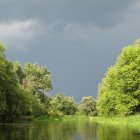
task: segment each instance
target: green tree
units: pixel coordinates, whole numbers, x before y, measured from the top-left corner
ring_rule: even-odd
[[[45,114],[45,111],[48,115],[48,107],[49,101],[47,95],[46,95],[48,91],[50,91],[52,88],[51,81],[51,77],[50,73],[47,69],[46,67],[39,67],[38,64],[27,63],[22,67],[20,63],[19,62],[15,62],[14,65],[14,71],[16,74],[16,76],[19,86],[28,92],[29,92],[32,97],[31,100],[32,100],[31,103],[32,103],[30,113],[28,114],[31,114],[35,116],[39,116],[40,115]]]
[[[91,116],[95,116],[97,114],[96,105],[96,100],[91,96],[85,96],[87,97],[82,97],[82,99],[78,107],[78,109],[80,112],[80,113]]]
[[[10,62],[6,57],[5,54],[5,50],[6,50],[3,44],[4,43],[0,43],[0,121],[3,122],[11,122],[22,117],[23,116],[33,115],[34,116],[39,116],[47,113],[48,105],[49,101],[47,95],[46,97],[46,92],[47,92],[52,89],[51,83],[50,72],[49,73],[46,67],[40,67],[36,64],[27,63],[22,67],[20,63],[18,61],[14,63]]]
[[[4,53],[5,53],[5,49],[3,44],[1,42],[0,45],[0,120],[5,121],[11,121],[15,118],[15,112],[18,108],[21,112],[23,109],[19,109],[19,101],[20,103],[24,100],[22,96],[22,98],[18,98],[23,95],[19,90],[18,84],[15,73],[14,74],[13,68],[13,64],[9,61],[7,59]],[[17,111],[16,114],[20,115],[19,114]]]
[[[109,68],[106,74],[104,79],[102,80],[102,84],[99,85],[98,101],[97,105],[99,112],[100,115],[119,115],[124,116],[137,113],[138,112],[140,112],[140,65],[140,42],[138,39],[135,44],[124,48],[119,56],[115,65]]]
[[[19,85],[22,85],[23,84],[23,80],[25,77],[25,73],[24,75],[23,69],[19,61],[15,61],[17,62],[13,63],[14,66],[13,71],[15,72],[17,81]]]
[[[58,94],[56,94],[56,96],[52,98],[51,103],[51,107],[50,114],[54,115],[54,116],[69,115],[74,115],[77,110],[76,104],[74,103],[73,98],[69,96],[65,96],[64,94],[60,93]]]
[[[4,76],[4,68],[5,62],[4,62],[6,59],[4,53],[5,49],[3,44],[1,42],[0,45],[0,117],[2,115],[6,108],[6,105],[5,96],[3,92],[3,85],[2,87],[3,84],[4,79],[5,81]]]
[[[26,63],[24,67],[24,71],[23,69],[25,77],[23,80],[23,87],[30,89],[34,92],[38,92],[40,91],[47,92],[51,90],[52,89],[51,82],[51,77],[50,73],[47,69],[46,67],[39,67],[38,64],[36,64]]]

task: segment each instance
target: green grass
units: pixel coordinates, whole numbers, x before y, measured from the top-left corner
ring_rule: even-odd
[[[90,117],[86,116],[74,115],[67,115],[62,117],[56,118],[50,118],[46,116],[42,116],[35,119],[34,122],[45,122],[60,121],[71,121],[84,120],[88,120],[93,121],[99,123],[111,125],[127,125],[135,127],[140,128],[140,115],[136,115],[124,117]]]
[[[88,116],[84,116],[76,115],[67,115],[61,118],[63,119],[61,120],[65,121],[69,121],[82,120],[88,120],[90,118]]]
[[[45,122],[58,121],[70,121],[83,120],[87,120],[90,118],[88,116],[84,116],[72,115],[65,115],[65,116],[57,118],[55,118],[51,117],[51,118],[46,116],[42,116],[35,119],[34,122]]]
[[[136,128],[140,128],[140,115],[131,115],[133,116],[121,117],[90,117],[90,120],[92,120],[99,123],[113,125],[128,125]]]
[[[102,124],[109,125],[125,125],[129,126],[133,128],[140,129],[140,113],[139,115],[135,115],[124,117],[91,117],[79,115],[67,115],[62,117],[56,118],[46,116],[42,116],[35,119],[30,122],[34,122],[32,123],[36,122],[40,122],[44,123],[47,122],[45,123],[56,121],[80,121],[84,120],[83,121],[87,120],[95,122]]]

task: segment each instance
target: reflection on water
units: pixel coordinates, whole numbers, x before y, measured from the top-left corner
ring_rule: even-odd
[[[0,126],[0,140],[140,140],[140,133],[126,126],[111,126],[103,125],[92,122],[86,120],[82,121],[78,120],[76,121],[60,122],[58,121],[46,123],[32,124],[28,124],[16,126]]]

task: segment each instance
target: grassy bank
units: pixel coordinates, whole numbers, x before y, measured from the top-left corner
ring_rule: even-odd
[[[47,122],[45,123],[56,121],[80,121],[84,120],[83,121],[87,120],[95,122],[102,124],[109,125],[127,125],[131,127],[132,126],[134,128],[139,128],[140,130],[140,115],[136,115],[125,117],[90,117],[86,116],[74,115],[67,115],[69,116],[65,116],[57,118],[53,118],[46,116],[42,116],[29,121],[30,120],[22,120],[12,124],[17,124],[32,123],[40,122],[44,123]],[[8,123],[5,125],[13,125],[9,123]]]
[[[90,118],[88,116],[84,116],[70,115],[65,115],[65,116],[57,118],[52,118],[54,117],[50,118],[49,118],[45,116],[39,117],[34,120],[34,122],[45,122],[58,121],[69,121],[82,120],[87,120]]]
[[[90,121],[91,119],[92,121],[104,124],[113,125],[128,125],[133,127],[140,128],[140,115],[132,115],[134,116],[120,117],[90,117]]]
[[[93,117],[73,115],[66,115],[68,116],[64,116],[59,118],[49,118],[45,116],[40,117],[35,119],[34,122],[44,122],[59,121],[69,121],[84,120],[88,120],[99,123],[111,125],[127,125],[140,128],[140,115],[136,115],[124,117]]]
[[[0,125],[7,125],[12,126],[17,125],[21,125],[25,124],[26,126],[26,124],[39,123],[47,123],[57,121],[80,121],[85,120],[83,121],[88,120],[89,120],[89,117],[87,116],[73,115],[65,115],[65,116],[54,118],[56,117],[41,116],[42,117],[33,118],[33,117],[29,119],[26,117],[25,119],[25,117],[17,121],[10,123],[1,123],[0,121]]]

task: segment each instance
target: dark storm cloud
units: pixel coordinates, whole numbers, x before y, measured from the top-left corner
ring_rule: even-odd
[[[36,62],[42,65],[46,65],[51,70],[53,79],[53,93],[64,92],[69,95],[73,95],[76,99],[80,99],[83,96],[91,95],[96,96],[97,94],[98,83],[100,83],[108,66],[113,65],[123,46],[133,43],[139,36],[140,14],[140,3],[136,0],[37,0],[26,0],[22,1],[18,0],[5,0],[0,2],[0,37],[6,44],[8,48],[7,55],[11,61],[19,60],[23,63],[28,61],[32,62]]]
[[[61,20],[64,22],[76,22],[85,23],[91,22],[98,26],[104,27],[116,24],[124,20],[126,12],[130,12],[129,11],[132,6],[137,0],[85,0],[35,0],[37,1],[31,0],[26,0],[22,1],[16,0],[3,0],[5,1],[1,1],[0,6],[1,11],[0,14],[0,19],[1,21],[18,20],[25,20],[33,18],[34,19],[38,19],[46,23],[47,22],[51,22],[57,20]]]

